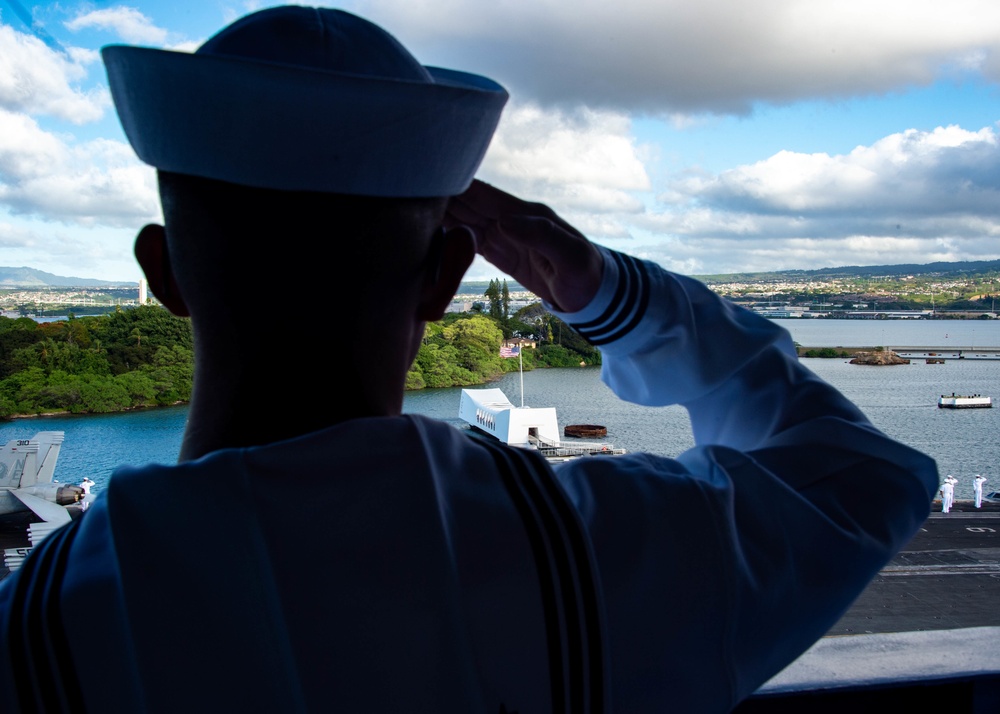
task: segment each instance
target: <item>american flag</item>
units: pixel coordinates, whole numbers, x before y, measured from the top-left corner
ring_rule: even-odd
[[[519,346],[509,346],[503,345],[500,349],[500,356],[506,358],[514,357],[518,357],[520,353],[520,349]]]

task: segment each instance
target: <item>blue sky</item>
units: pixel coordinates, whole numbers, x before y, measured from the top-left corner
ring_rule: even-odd
[[[512,98],[479,176],[525,198],[547,202],[595,241],[691,273],[1000,258],[1000,4],[980,1],[872,0],[656,0],[513,0],[497,3],[462,0],[361,0],[337,5],[383,24],[424,63],[484,73],[508,87]],[[100,46],[120,42],[188,51],[244,13],[274,4],[219,0],[53,3],[0,0],[0,265],[32,267],[62,275],[119,280],[139,279],[130,244],[139,227],[159,217],[153,170],[136,161],[117,124],[98,53]],[[493,278],[495,269],[477,261],[469,278]]]

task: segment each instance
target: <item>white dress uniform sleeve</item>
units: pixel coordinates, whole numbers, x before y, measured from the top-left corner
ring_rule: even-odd
[[[926,518],[938,478],[933,460],[881,434],[850,401],[800,364],[788,333],[771,321],[722,300],[702,284],[623,254],[604,249],[604,282],[589,306],[574,315],[553,311],[603,352],[602,379],[623,399],[646,405],[683,404],[690,414],[697,446],[674,459],[645,454],[575,460],[556,471],[591,535],[605,599],[612,677],[612,698],[620,711],[647,711],[668,703],[680,712],[726,711],[791,661],[829,629],[882,566],[902,547]]]

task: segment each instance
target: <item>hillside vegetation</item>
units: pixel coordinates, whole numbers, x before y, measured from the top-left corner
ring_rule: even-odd
[[[62,321],[38,323],[29,318],[0,317],[0,418],[58,412],[103,413],[189,401],[192,392],[194,368],[193,343],[190,323],[155,305],[121,309],[102,316],[72,317]],[[440,322],[428,324],[416,359],[407,376],[407,388],[466,386],[487,383],[505,372],[518,369],[519,360],[501,358],[500,347],[505,338],[517,336],[533,341],[538,347],[523,350],[523,369],[600,363],[600,353],[537,303],[512,315],[498,283],[497,295],[476,312],[450,315]]]
[[[0,318],[0,419],[15,415],[67,411],[73,413],[106,413],[142,406],[163,405],[186,401],[190,398],[193,376],[193,342],[189,322],[175,317],[159,306],[146,306],[118,310],[108,315],[83,317],[40,324],[28,318]]]

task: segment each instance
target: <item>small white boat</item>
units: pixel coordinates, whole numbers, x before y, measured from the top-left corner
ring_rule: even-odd
[[[992,408],[992,402],[991,397],[979,395],[956,395],[954,392],[951,396],[941,395],[938,401],[938,408],[945,408],[958,409],[965,408]]]

